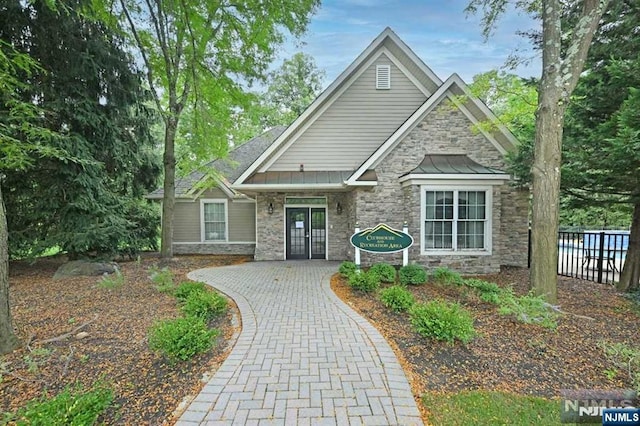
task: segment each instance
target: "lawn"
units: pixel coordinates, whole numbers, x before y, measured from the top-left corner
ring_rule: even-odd
[[[393,312],[380,302],[378,293],[365,293],[352,290],[344,278],[337,274],[332,278],[332,287],[337,295],[371,322],[386,338],[394,349],[406,372],[417,400],[421,400],[423,418],[427,424],[443,425],[456,424],[557,424],[559,420],[559,398],[561,389],[629,389],[635,386],[627,370],[612,360],[610,349],[619,346],[640,348],[640,336],[636,331],[640,323],[637,304],[621,296],[611,286],[561,277],[559,283],[559,307],[563,312],[556,328],[546,328],[539,325],[522,323],[513,315],[500,315],[495,304],[481,300],[477,292],[465,286],[437,284],[431,279],[427,284],[407,287],[417,302],[441,301],[457,303],[472,316],[475,335],[468,343],[439,341],[421,336],[413,329],[408,312]],[[506,268],[502,273],[480,278],[498,284],[501,288],[512,287],[516,295],[527,294],[528,270]],[[381,290],[391,285],[383,283]]]

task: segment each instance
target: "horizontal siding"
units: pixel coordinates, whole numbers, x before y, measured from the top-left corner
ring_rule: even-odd
[[[304,164],[305,170],[352,170],[358,167],[425,101],[426,97],[387,56],[383,54],[363,72],[357,80],[309,127],[269,169],[269,171],[285,171],[298,170],[300,164]],[[375,73],[377,64],[391,64],[391,90],[375,90]]]
[[[218,188],[211,188],[213,189],[208,189],[201,194],[199,198],[206,199],[224,199],[228,198],[226,194],[221,190]],[[199,200],[195,202],[199,203]]]
[[[229,242],[255,242],[256,236],[256,230],[255,225],[256,221],[255,212],[255,203],[241,202],[228,202],[229,226]]]
[[[189,242],[200,241],[200,205],[199,200],[195,202],[175,202],[174,219],[174,225],[173,242]]]

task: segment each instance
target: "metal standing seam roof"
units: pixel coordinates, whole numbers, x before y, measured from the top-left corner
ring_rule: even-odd
[[[341,184],[350,177],[353,171],[314,171],[294,172],[283,171],[279,172],[271,172],[255,173],[243,183],[246,185],[256,184],[261,185],[294,185],[317,184]]]
[[[430,155],[426,155],[420,164],[414,169],[402,176],[412,174],[506,174],[503,171],[481,165],[463,154],[434,154]]]

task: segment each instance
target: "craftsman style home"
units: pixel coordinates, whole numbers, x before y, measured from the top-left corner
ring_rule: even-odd
[[[216,160],[210,164],[221,176],[213,180],[195,172],[177,183],[173,249],[177,253],[200,253],[253,254],[256,260],[316,259],[340,260],[353,259],[354,250],[349,241],[355,227],[366,228],[382,223],[398,229],[406,222],[415,244],[409,249],[409,261],[430,267],[448,266],[464,273],[493,273],[503,265],[526,266],[528,194],[514,188],[505,169],[505,154],[515,148],[516,140],[484,104],[470,93],[465,83],[455,74],[441,81],[390,28],[386,28],[350,65],[289,127],[272,129],[231,151],[230,160]],[[363,253],[363,265],[379,261],[400,264],[401,253],[383,255]],[[162,191],[151,193],[149,198],[162,198]]]

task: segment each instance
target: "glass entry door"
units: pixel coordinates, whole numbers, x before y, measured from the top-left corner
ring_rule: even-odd
[[[286,259],[326,259],[326,208],[308,208],[286,208]]]

